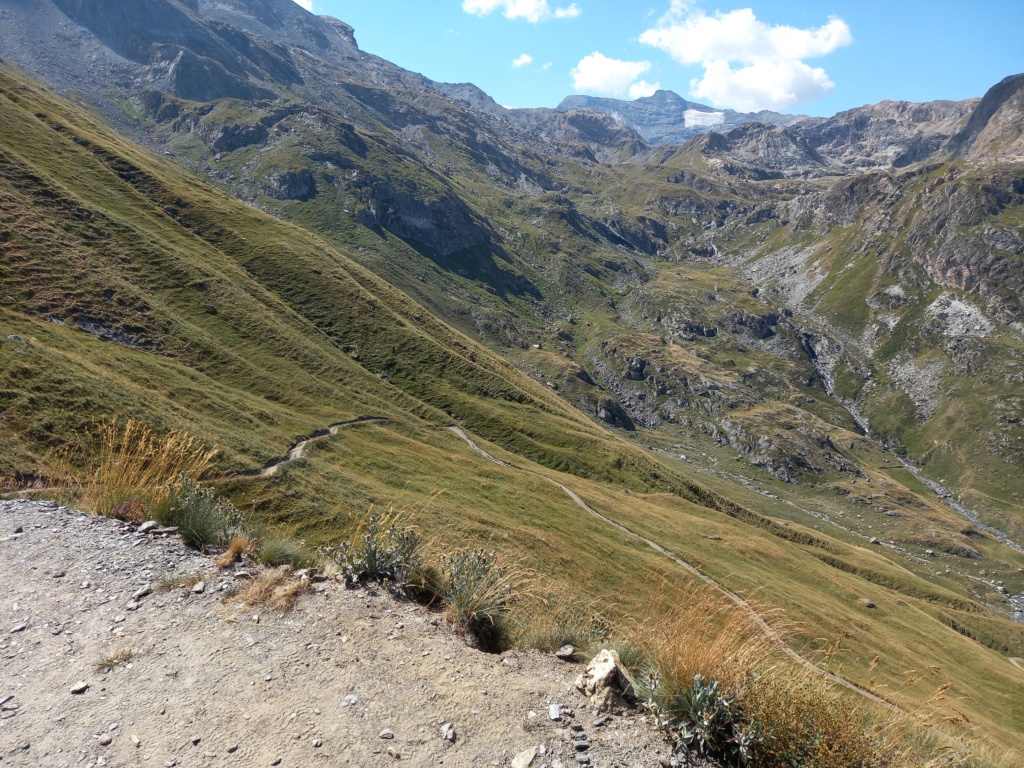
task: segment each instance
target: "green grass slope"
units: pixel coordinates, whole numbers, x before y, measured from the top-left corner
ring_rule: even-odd
[[[725,475],[705,476],[600,426],[512,365],[435,317],[316,235],[239,203],[168,162],[121,139],[92,117],[7,69],[0,69],[0,476],[13,482],[47,474],[50,455],[103,417],[135,417],[160,430],[182,428],[220,449],[218,470],[251,469],[280,454],[294,438],[339,420],[372,415],[388,421],[357,426],[312,445],[306,456],[266,478],[227,480],[220,486],[247,515],[286,527],[313,545],[328,540],[371,503],[407,506],[422,527],[449,542],[484,542],[516,556],[582,600],[600,598],[613,616],[642,613],[660,584],[671,598],[690,576],[634,535],[603,523],[576,504],[547,478],[567,484],[604,516],[673,551],[727,588],[784,612],[797,623],[793,644],[802,651],[847,631],[850,651],[843,675],[911,707],[929,698],[930,684],[897,691],[904,670],[937,667],[932,683],[951,681],[976,731],[1002,745],[1022,745],[1024,713],[1017,704],[1024,674],[1005,657],[1024,654],[1022,629],[975,602],[958,584],[911,571],[880,553],[790,521],[782,503],[729,483]],[[508,467],[489,462],[444,427],[458,422]],[[879,606],[870,612],[856,601],[869,597]],[[878,654],[884,663],[872,672],[868,662]]]

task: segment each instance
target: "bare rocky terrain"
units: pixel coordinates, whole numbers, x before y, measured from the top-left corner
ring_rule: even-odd
[[[378,590],[349,589],[335,580],[316,582],[289,613],[241,604],[233,592],[259,570],[250,563],[219,571],[212,556],[187,549],[175,534],[140,530],[115,520],[84,515],[50,502],[0,501],[0,623],[0,766],[385,766],[654,766],[667,763],[671,750],[639,711],[599,715],[573,685],[583,667],[532,651],[491,655],[472,650],[445,627],[438,614]],[[108,668],[105,663],[130,650],[132,656]],[[551,720],[552,704],[559,705],[560,720]]]

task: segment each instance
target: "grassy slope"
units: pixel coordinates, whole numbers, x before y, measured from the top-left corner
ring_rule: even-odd
[[[221,468],[252,467],[281,452],[292,436],[353,415],[384,415],[391,422],[348,429],[268,479],[230,482],[224,488],[247,513],[289,526],[312,542],[325,539],[370,502],[413,506],[421,523],[448,540],[484,540],[520,554],[555,583],[617,603],[612,612],[639,612],[658,583],[674,591],[684,579],[665,559],[613,529],[601,525],[541,478],[492,465],[444,430],[452,412],[494,444],[488,449],[531,471],[557,475],[610,517],[671,547],[713,576],[802,622],[798,637],[806,643],[856,626],[847,676],[869,686],[865,661],[880,652],[887,660],[879,679],[892,687],[903,669],[937,664],[972,700],[963,705],[977,725],[1001,743],[1018,744],[1024,724],[1011,702],[1024,677],[1000,655],[950,629],[933,615],[964,607],[965,595],[932,585],[893,563],[814,532],[778,525],[701,488],[686,471],[596,426],[501,359],[443,324],[315,236],[238,203],[111,134],[89,117],[7,71],[0,73],[0,240],[4,252],[0,266],[0,395],[3,474],[44,470],[47,449],[76,439],[76,432],[104,415],[134,415],[161,429],[183,427],[222,449]],[[75,326],[86,319],[136,345],[104,341]],[[1020,645],[1020,630],[1002,619],[985,617],[997,633]],[[852,601],[863,594],[881,606],[868,616]],[[911,690],[906,701],[923,700],[926,691]]]

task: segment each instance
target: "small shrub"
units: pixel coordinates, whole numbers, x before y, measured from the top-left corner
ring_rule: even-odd
[[[398,514],[390,510],[383,515],[368,515],[350,540],[322,547],[317,551],[320,559],[336,566],[344,573],[347,582],[368,581],[387,582],[404,591],[421,562],[421,536],[415,528],[402,525]]]
[[[240,514],[231,503],[187,476],[182,476],[176,484],[172,486],[166,498],[153,509],[153,518],[163,525],[176,526],[186,545],[202,548],[224,544],[240,531],[242,519]]]
[[[256,561],[264,565],[273,567],[287,565],[297,568],[302,567],[307,564],[309,560],[303,542],[284,535],[270,535],[257,540],[253,549],[253,555]]]
[[[745,764],[750,761],[753,749],[761,740],[756,726],[746,719],[742,710],[734,698],[723,694],[718,681],[697,675],[688,686],[661,697],[664,704],[652,708],[660,726],[675,737],[677,750],[696,751],[703,755],[711,755],[725,759],[734,764]]]

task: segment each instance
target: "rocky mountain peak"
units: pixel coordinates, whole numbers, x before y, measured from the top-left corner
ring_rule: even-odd
[[[1017,74],[1006,78],[991,88],[980,101],[971,114],[966,126],[951,140],[951,148],[956,156],[978,159],[995,157],[1018,162],[1024,159],[1024,74]]]

